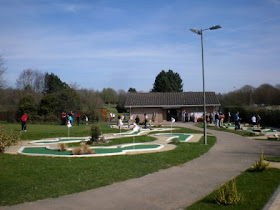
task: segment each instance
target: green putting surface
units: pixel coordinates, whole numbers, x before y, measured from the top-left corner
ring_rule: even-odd
[[[135,145],[127,146],[119,148],[93,148],[93,149],[96,153],[97,154],[119,153],[120,153],[126,150],[131,150],[150,149],[155,149],[161,146],[159,145],[154,144],[148,145],[145,144],[141,145]],[[71,151],[60,151],[47,149],[46,147],[25,147],[22,151],[22,153],[27,154],[34,154],[61,155],[72,155]]]
[[[156,135],[172,136],[171,137],[173,136],[177,138],[179,142],[180,140],[182,142],[187,140],[191,135],[179,133],[160,133]]]
[[[230,128],[235,127],[235,125],[227,125],[226,128]]]

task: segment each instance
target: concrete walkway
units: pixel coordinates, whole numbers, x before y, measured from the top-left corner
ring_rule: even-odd
[[[9,207],[0,207],[0,209],[91,209],[134,209],[179,209],[187,206],[202,198],[216,189],[218,185],[222,184],[241,173],[252,165],[259,157],[263,148],[265,156],[280,156],[280,143],[273,141],[257,141],[234,134],[211,130],[207,131],[217,137],[217,143],[211,148],[209,152],[198,158],[182,165],[164,170],[138,178],[83,192],[65,196],[16,205]],[[176,123],[177,125],[191,128],[198,129],[191,124]]]

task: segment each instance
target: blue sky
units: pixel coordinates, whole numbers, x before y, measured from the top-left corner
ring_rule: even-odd
[[[220,30],[204,31],[205,83],[206,90],[224,93],[237,89],[247,84],[257,87],[264,83],[275,85],[280,83],[280,0],[237,0],[233,1],[217,0],[206,1],[198,0],[96,0],[89,1],[84,0],[0,0],[0,53],[6,61],[7,70],[4,76],[7,80],[9,86],[15,86],[15,82],[21,72],[25,69],[30,68],[45,72],[54,73],[67,83],[77,83],[80,88],[88,88],[99,90],[110,87],[116,90],[122,89],[127,90],[132,87],[139,91],[148,91],[152,89],[155,78],[160,71],[170,69],[180,74],[184,84],[184,91],[202,91],[201,52],[200,37],[188,30],[192,28],[205,29],[217,24],[222,26]]]

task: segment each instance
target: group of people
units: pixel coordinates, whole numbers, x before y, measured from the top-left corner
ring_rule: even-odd
[[[75,115],[72,111],[71,112],[67,114],[66,112],[62,112],[61,115],[61,125],[67,125],[68,121],[71,125],[72,127],[73,123],[73,119]],[[77,111],[76,116],[77,125],[81,124],[80,123],[81,114],[78,112]],[[85,116],[86,125],[88,125],[88,118],[89,117]]]
[[[140,119],[139,115],[136,115],[135,119],[134,120],[134,115],[130,115],[128,122],[128,127],[129,129],[132,124],[134,126],[131,128],[135,129],[136,127],[139,128],[139,126],[138,126],[140,123]],[[149,123],[149,127],[151,125],[152,121],[156,120],[155,119],[155,115],[154,113],[151,119],[148,118],[148,114],[144,113],[144,128],[147,128]],[[119,114],[118,118],[118,122],[117,124],[119,128],[120,129],[121,129],[123,125],[124,116],[120,116]]]
[[[255,116],[257,115],[253,115],[251,118],[251,122],[254,128],[254,126],[260,127],[261,119],[260,115]]]
[[[190,115],[187,111],[183,110],[182,112],[181,119],[182,122],[190,122],[188,121],[193,122],[195,121],[195,117],[194,113],[190,113]]]
[[[253,127],[255,126],[260,127],[261,122],[261,118],[259,114],[256,116],[257,115],[253,115],[251,118],[251,123],[253,126]],[[234,114],[235,130],[241,129],[240,128],[240,124],[241,118],[239,116],[239,111],[238,111]]]

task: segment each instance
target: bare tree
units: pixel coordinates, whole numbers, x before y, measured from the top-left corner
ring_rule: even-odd
[[[38,93],[43,91],[44,85],[44,80],[45,74],[38,71],[39,70],[35,70],[28,68],[30,69],[25,69],[20,75],[16,82],[17,88],[21,89],[22,90],[26,89],[27,90],[31,90]]]
[[[79,89],[81,90],[77,90],[78,93],[80,97],[81,103],[82,111],[86,113],[91,111],[92,110],[99,110],[99,109],[104,107],[104,102],[98,93],[93,90],[83,89]]]
[[[6,70],[6,67],[4,66],[5,62],[2,56],[0,56],[0,88],[4,88],[6,84],[5,81],[4,76],[3,76]]]

